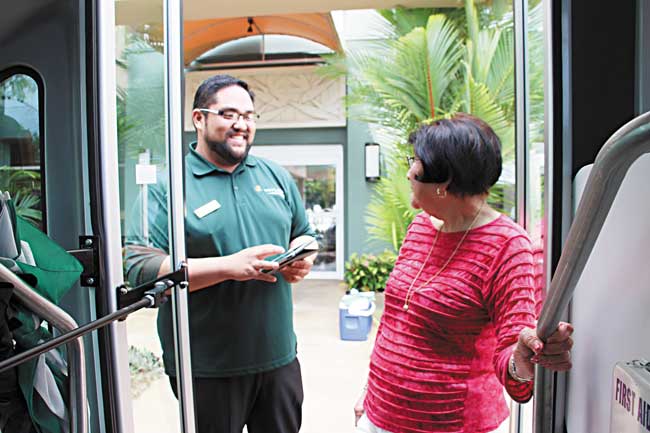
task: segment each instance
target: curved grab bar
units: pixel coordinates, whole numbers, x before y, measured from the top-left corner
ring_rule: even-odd
[[[539,336],[544,340],[552,334],[569,302],[591,252],[623,180],[633,162],[642,155],[650,151],[650,112],[636,118],[615,132],[599,152],[590,174],[583,194],[552,280],[550,289],[539,319],[538,328]],[[642,122],[646,125],[639,126]]]
[[[86,374],[83,340],[79,338],[68,343],[68,355],[70,398],[72,403],[70,407],[71,419],[71,433],[88,433],[88,417],[86,387]],[[69,332],[79,327],[69,314],[56,305],[41,296],[3,265],[0,263],[0,280],[10,283],[14,286],[14,293],[25,306],[59,330],[65,332]]]
[[[544,340],[550,336],[556,327],[573,295],[574,288],[578,282],[622,182],[629,168],[637,158],[650,151],[650,111],[634,119],[614,133],[598,154],[590,174],[575,217],[572,224],[556,270],[553,276],[547,298],[544,304],[538,324],[538,334]]]
[[[606,142],[596,158],[562,252],[557,268],[553,276],[537,327],[538,334],[544,341],[553,333],[572,297],[575,289],[621,184],[629,168],[635,160],[644,154],[650,152],[650,111],[630,121],[614,133]],[[550,433],[555,431],[558,424],[555,418],[553,391],[555,382],[553,373],[537,365],[535,371],[534,414],[534,433]]]
[[[609,139],[604,143],[603,148],[609,145],[613,142],[626,135],[636,129],[646,124],[650,124],[650,111],[642,114],[633,119],[624,125],[611,135]]]

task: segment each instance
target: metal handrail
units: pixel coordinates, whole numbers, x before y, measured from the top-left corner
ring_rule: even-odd
[[[86,385],[86,373],[84,348],[82,338],[80,337],[68,343],[68,372],[71,401],[74,403],[70,405],[71,423],[71,433],[88,433],[88,415]],[[63,332],[69,332],[79,327],[69,314],[37,293],[12,272],[0,263],[0,280],[10,283],[14,286],[14,293],[23,305],[45,320],[53,326]]]
[[[538,335],[544,340],[553,333],[572,297],[576,286],[622,182],[629,168],[641,155],[650,152],[650,111],[634,119],[614,133],[599,152],[589,176],[554,275],[538,323]]]
[[[544,341],[554,332],[570,301],[618,191],[631,165],[643,154],[650,152],[650,111],[637,117],[623,126],[610,137],[599,152],[589,176],[549,289],[537,326],[538,335]],[[551,433],[554,428],[552,403],[548,395],[553,386],[553,375],[548,371],[538,366],[536,370],[535,387],[534,433]]]

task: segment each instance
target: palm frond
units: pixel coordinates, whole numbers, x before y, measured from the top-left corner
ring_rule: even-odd
[[[473,78],[469,77],[468,82],[470,97],[469,106],[471,114],[483,120],[488,123],[499,137],[502,144],[502,155],[504,159],[511,158],[514,154],[514,128],[512,122],[508,120],[501,109],[490,94],[489,90],[485,84],[476,82]]]
[[[427,24],[428,18],[434,13],[432,8],[407,8],[400,6],[393,9],[381,10],[379,12],[384,19],[393,27],[395,32],[399,37],[407,34],[413,29],[419,27],[425,27]]]
[[[479,26],[479,20],[476,8],[473,0],[465,0],[464,4],[465,8],[466,21],[467,29],[468,40],[475,45],[478,44]]]
[[[16,214],[28,220],[38,226],[42,220],[42,211],[38,209],[41,200],[38,195],[31,193],[24,193],[18,192],[13,196],[14,205],[16,210]]]
[[[375,191],[366,209],[366,222],[370,239],[376,242],[384,243],[389,242],[395,252],[399,249],[405,235],[408,226],[417,212],[411,206],[411,191],[406,175],[407,169],[405,164],[399,164],[396,159],[392,161],[389,174],[378,182]]]
[[[349,117],[370,123],[374,140],[381,143],[389,173],[377,183],[366,211],[366,222],[371,240],[392,244],[396,251],[416,211],[411,208],[411,191],[406,176],[407,167],[398,156],[407,150],[408,134],[423,121],[433,118],[450,117],[460,111],[468,112],[486,121],[501,139],[504,164],[510,164],[514,157],[514,44],[511,14],[501,8],[506,2],[498,0],[495,11],[483,7],[479,14],[473,0],[464,0],[465,8],[457,10],[452,19],[447,12],[430,15],[426,20],[426,27],[422,23],[423,14],[408,17],[408,12],[400,8],[381,12],[387,23],[393,26],[396,37],[390,37],[346,52],[345,67],[348,79],[349,95],[346,99]],[[511,208],[511,180],[504,180],[491,193],[491,200],[505,211]],[[533,96],[530,103],[538,107],[543,98]],[[531,89],[531,94],[541,95],[542,85]],[[537,31],[534,15],[530,25]],[[331,62],[334,67],[340,67],[338,59]],[[537,34],[531,34],[531,39],[537,39]],[[536,81],[542,76],[535,75]]]
[[[479,32],[477,38],[472,45],[472,47],[475,51],[472,56],[472,76],[478,81],[483,82],[487,82],[491,71],[491,66],[495,53],[498,49],[501,38],[501,29],[486,29]]]
[[[458,36],[458,32],[448,20],[442,15],[434,15],[429,18],[426,30],[427,65],[430,78],[431,94],[433,98],[432,104],[439,103],[453,81],[457,78],[457,72],[461,63],[463,52],[463,48]],[[429,117],[433,119],[435,113],[431,112]]]
[[[513,33],[510,29],[501,32],[498,45],[495,50],[491,61],[489,71],[484,81],[497,102],[502,108],[509,107],[514,107],[514,98],[515,94],[514,81],[514,42]]]

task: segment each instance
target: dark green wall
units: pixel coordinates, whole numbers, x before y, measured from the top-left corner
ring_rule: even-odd
[[[345,150],[346,206],[346,259],[351,253],[379,252],[377,246],[369,244],[365,221],[366,208],[374,188],[374,183],[365,181],[365,143],[372,141],[367,125],[361,122],[348,120],[347,137],[349,145]]]

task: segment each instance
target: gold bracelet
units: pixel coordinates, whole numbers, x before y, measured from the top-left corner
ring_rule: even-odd
[[[516,381],[522,383],[526,383],[532,381],[534,378],[534,376],[529,378],[524,378],[520,376],[517,374],[515,362],[514,357],[514,352],[510,357],[508,367],[508,372],[511,377]]]

